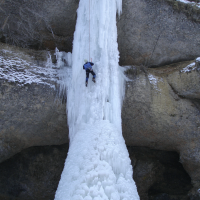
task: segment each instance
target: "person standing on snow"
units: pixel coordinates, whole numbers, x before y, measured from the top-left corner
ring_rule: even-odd
[[[89,62],[86,60],[85,59],[85,64],[83,65],[83,69],[87,70],[86,71],[86,80],[85,84],[87,88],[89,75],[90,72],[93,76],[92,80],[95,84],[96,81],[95,80],[96,75],[93,70],[92,67],[94,64],[95,63]]]

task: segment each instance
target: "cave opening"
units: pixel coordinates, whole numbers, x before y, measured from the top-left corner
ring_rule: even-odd
[[[183,166],[179,161],[179,155],[177,152],[171,151],[154,150],[149,148],[143,147],[128,147],[129,152],[132,163],[134,170],[133,176],[136,183],[139,195],[141,200],[189,200],[188,193],[192,188],[191,178],[190,177],[183,167]]]
[[[26,199],[40,199],[44,198],[53,199],[63,167],[68,149],[68,144],[57,146],[31,147],[26,149],[0,164],[0,199],[20,198],[21,200]],[[192,188],[191,179],[187,172],[184,169],[182,165],[179,161],[179,155],[177,152],[156,150],[144,147],[132,147],[128,146],[128,149],[134,171],[133,173],[133,177],[136,183],[137,189],[141,200],[189,200],[188,193]]]

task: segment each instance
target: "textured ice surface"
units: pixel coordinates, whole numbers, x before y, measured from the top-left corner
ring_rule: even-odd
[[[73,44],[72,61],[72,70],[71,83],[65,82],[68,88],[67,95],[67,105],[70,145],[68,154],[55,197],[56,200],[132,200],[139,199],[135,184],[132,178],[133,173],[131,163],[122,134],[121,125],[121,107],[124,90],[124,81],[123,76],[118,64],[119,54],[117,40],[116,11],[121,12],[122,0],[93,0],[91,1],[81,0],[77,12],[77,21]],[[88,87],[85,87],[85,72],[82,67],[85,59],[95,62],[93,68],[96,74],[96,84],[91,81],[91,74],[89,80]],[[90,53],[91,57],[89,59],[89,40],[90,42]],[[89,6],[90,8],[90,14],[91,18],[89,18]],[[91,33],[89,33],[89,21]]]

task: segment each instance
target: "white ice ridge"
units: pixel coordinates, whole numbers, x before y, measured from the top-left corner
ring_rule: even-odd
[[[55,197],[55,200],[138,200],[139,198],[134,180],[132,179],[133,173],[131,163],[122,133],[121,122],[121,108],[124,84],[118,64],[119,56],[117,40],[116,11],[121,12],[122,0],[80,0],[79,7],[77,11],[78,17],[74,36],[72,58],[72,73],[71,82],[67,92],[67,107],[70,143],[68,154]],[[85,72],[82,67],[84,63],[84,59],[89,59],[89,34],[90,36],[90,54],[94,64],[93,68],[97,76],[95,84],[91,80],[91,74],[89,80],[88,87],[85,87]],[[91,29],[89,33],[89,21]],[[90,6],[90,17],[89,19],[89,8]]]
[[[196,7],[200,8],[200,3],[198,3],[194,1],[184,0],[176,0],[181,2],[187,4],[189,4],[193,6],[198,6]]]

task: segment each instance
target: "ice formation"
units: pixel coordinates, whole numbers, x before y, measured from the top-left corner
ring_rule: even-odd
[[[135,183],[132,177],[133,173],[131,163],[122,133],[121,122],[121,108],[123,93],[123,78],[118,64],[119,56],[117,40],[116,12],[120,13],[122,6],[122,0],[81,0],[79,4],[77,22],[74,37],[72,57],[72,73],[67,92],[67,105],[70,145],[67,158],[55,196],[55,200],[135,200],[139,199]],[[96,64],[92,67],[97,75],[95,84],[91,80],[91,74],[89,80],[88,87],[85,87],[85,72],[82,67],[85,59],[91,60]],[[89,58],[89,40],[90,42],[90,52],[91,58]]]

